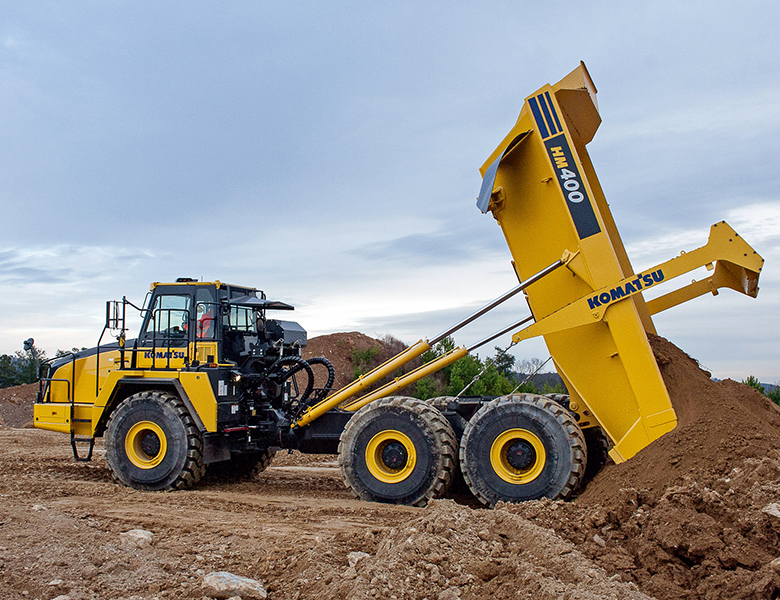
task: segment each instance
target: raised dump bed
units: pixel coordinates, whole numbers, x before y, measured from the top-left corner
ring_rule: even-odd
[[[707,292],[717,293],[718,287],[730,287],[755,298],[763,259],[724,222],[713,226],[707,246],[638,273],[633,270],[586,149],[601,122],[596,99],[596,89],[583,63],[555,85],[546,85],[527,97],[517,122],[481,168],[484,178],[477,206],[484,212],[491,212],[504,233],[518,278],[523,280],[560,258],[566,265],[524,290],[536,323],[513,336],[514,342],[541,334],[571,395],[571,407],[591,414],[614,443],[610,456],[618,463],[630,457],[675,426],[676,416],[645,334],[656,332],[650,315]],[[714,270],[713,275],[646,304],[642,292],[702,265]]]

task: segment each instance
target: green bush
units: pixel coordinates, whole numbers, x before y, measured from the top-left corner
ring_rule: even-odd
[[[362,351],[353,349],[351,352],[351,358],[353,366],[353,378],[356,379],[371,370],[370,366],[373,359],[379,354],[380,350],[379,346],[373,346]]]
[[[761,385],[759,381],[754,375],[749,376],[740,382],[751,387],[763,394],[765,393],[765,388]]]

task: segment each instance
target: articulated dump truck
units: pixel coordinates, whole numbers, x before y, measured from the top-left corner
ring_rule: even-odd
[[[484,179],[476,206],[497,221],[510,249],[519,285],[441,334],[418,342],[342,389],[333,389],[334,369],[325,358],[301,359],[307,332],[296,323],[271,317],[293,306],[271,299],[255,288],[186,279],[154,284],[140,308],[127,300],[107,302],[105,326],[97,347],[50,360],[41,365],[40,390],[34,410],[35,427],[70,434],[75,460],[90,460],[96,437],[103,437],[106,458],[113,474],[121,483],[143,490],[183,489],[195,485],[207,470],[249,475],[267,467],[279,449],[296,449],[305,453],[337,453],[345,484],[362,500],[419,505],[444,494],[459,472],[475,496],[486,505],[540,498],[566,498],[576,491],[587,471],[594,473],[608,457],[623,462],[675,427],[677,418],[646,336],[655,332],[652,315],[709,292],[715,295],[724,287],[756,298],[763,259],[724,221],[711,226],[707,244],[639,272],[633,270],[586,149],[601,122],[593,83],[583,63],[558,83],[543,87],[526,98],[516,124],[480,168]],[[510,331],[514,342],[542,335],[569,396],[510,395],[496,398],[462,396],[425,401],[396,395],[402,389]],[[478,317],[522,291],[531,313],[471,347],[458,347],[370,392],[370,388]],[[655,288],[702,266],[706,277],[656,296]],[[126,311],[139,310],[143,323],[136,339],[127,339]],[[652,287],[654,300],[643,297]]]

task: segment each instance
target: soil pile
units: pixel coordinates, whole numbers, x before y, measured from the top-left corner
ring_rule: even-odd
[[[729,380],[714,382],[709,373],[701,369],[697,362],[664,338],[651,336],[651,344],[678,418],[677,427],[623,464],[607,467],[588,487],[579,499],[586,503],[595,501],[610,502],[621,487],[645,488],[657,494],[670,486],[679,485],[691,478],[703,485],[710,485],[749,458],[763,458],[780,446],[780,409],[767,398],[748,386]]]
[[[421,516],[384,532],[380,537],[371,532],[364,538],[363,551],[350,552],[345,565],[342,558],[324,563],[321,549],[315,548],[304,556],[303,563],[308,564],[298,576],[298,588],[301,598],[334,598],[351,599],[378,598],[456,600],[460,598],[492,598],[496,600],[523,598],[550,600],[561,598],[596,599],[647,599],[634,585],[613,578],[582,555],[569,543],[523,518],[503,510],[475,510],[458,505],[450,500],[431,501]]]
[[[333,364],[336,374],[334,389],[338,389],[352,382],[358,374],[364,374],[405,349],[406,345],[391,336],[387,336],[381,339],[375,339],[359,332],[349,332],[319,336],[309,339],[307,345],[303,350],[302,357],[306,359],[321,356],[327,359]],[[315,387],[320,385],[324,380],[318,371],[321,367],[315,366]],[[406,372],[419,365],[419,358],[405,367],[402,371]],[[374,389],[388,379],[386,379],[367,389]]]
[[[677,428],[623,464],[607,466],[573,503],[541,501],[503,508],[552,529],[609,572],[619,574],[623,580],[636,582],[641,590],[659,599],[696,598],[774,598],[780,589],[780,466],[780,412],[769,400],[751,388],[728,380],[715,383],[690,357],[663,338],[651,338],[653,349],[679,419]]]
[[[33,407],[38,389],[38,384],[34,383],[0,389],[0,427],[15,427],[32,426],[33,412]]]
[[[353,354],[358,353],[370,353],[375,350],[378,354],[381,345],[379,341],[359,332],[348,332],[319,336],[309,339],[303,350],[302,357],[306,359],[321,356],[329,360],[333,365],[336,371],[335,388],[339,388],[351,382],[354,378]]]

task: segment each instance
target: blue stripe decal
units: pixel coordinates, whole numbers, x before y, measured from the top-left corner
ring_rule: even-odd
[[[584,239],[601,232],[600,225],[591,202],[585,182],[580,172],[571,149],[564,133],[562,133],[543,141],[553,168],[565,203],[568,209],[580,239]]]
[[[536,98],[530,98],[528,102],[531,108],[531,110],[534,116],[541,135],[543,139],[549,137],[549,133],[543,117],[539,108]]]
[[[547,123],[551,132],[551,135],[559,132],[556,129],[551,115],[548,108],[544,95],[537,96],[538,97]]]
[[[545,92],[545,96],[549,105],[552,114],[554,118],[557,125],[558,130],[562,132],[562,127],[556,111],[554,105],[551,100],[549,92]]]

